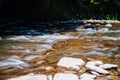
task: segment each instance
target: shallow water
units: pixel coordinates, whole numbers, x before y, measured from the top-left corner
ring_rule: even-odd
[[[6,69],[2,69],[2,64],[1,64],[0,69],[1,67],[0,76],[0,80],[3,80],[7,78],[25,74],[33,72],[34,73],[42,73],[46,74],[50,73],[54,73],[60,69],[57,69],[55,65],[60,58],[64,56],[68,56],[77,57],[87,60],[88,58],[92,58],[96,60],[102,60],[102,61],[116,64],[120,66],[120,61],[119,63],[120,57],[120,23],[115,23],[117,24],[111,24],[114,26],[110,27],[105,27],[105,25],[101,24],[98,28],[92,29],[93,28],[86,29],[82,29],[74,31],[64,32],[61,29],[60,33],[56,33],[39,35],[17,35],[1,36],[0,39],[0,63],[2,63],[7,64],[10,62],[2,62],[5,60],[9,57],[13,56],[17,56],[21,58],[19,59],[25,63],[25,64],[29,64],[29,68],[28,66],[26,67],[23,66],[23,69],[19,69],[11,66],[12,67],[7,66],[3,66]],[[44,69],[48,66],[50,66],[54,69],[52,71],[46,70]],[[75,29],[80,26],[75,26],[77,27],[72,27]]]

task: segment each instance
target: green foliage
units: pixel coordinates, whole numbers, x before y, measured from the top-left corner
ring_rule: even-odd
[[[117,17],[116,16],[107,14],[103,19],[108,20],[117,20]]]

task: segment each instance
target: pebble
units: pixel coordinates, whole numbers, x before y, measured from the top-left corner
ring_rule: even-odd
[[[62,57],[64,58],[61,58],[57,64],[57,66],[65,67],[71,69],[79,70],[85,63],[82,59],[76,58],[66,57]]]
[[[79,80],[78,76],[74,74],[64,73],[59,73],[55,74],[55,75],[53,80]]]

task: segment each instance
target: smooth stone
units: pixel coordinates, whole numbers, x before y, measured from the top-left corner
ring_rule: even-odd
[[[86,64],[86,68],[87,68],[96,72],[103,74],[109,74],[109,72],[108,71],[101,68],[99,66],[103,64],[103,62],[101,61],[90,61]]]
[[[108,27],[112,27],[112,24],[109,23],[104,26]]]
[[[96,75],[89,74],[87,73],[82,73],[84,74],[80,75],[80,79],[86,80],[84,79],[88,80],[91,79],[89,80],[96,78]]]
[[[14,78],[6,79],[9,80],[47,80],[47,76],[42,74],[30,74],[26,75]]]
[[[100,75],[100,74],[94,71],[91,71],[91,74],[98,76]]]
[[[52,75],[48,75],[48,80],[53,80],[53,79]]]
[[[71,69],[79,70],[85,63],[82,59],[69,57],[64,57],[62,58],[61,58],[57,64],[57,66],[60,66],[65,67]]]
[[[59,73],[55,74],[55,75],[53,80],[79,80],[78,76],[74,74],[66,73]]]
[[[105,64],[98,66],[103,69],[107,69],[116,68],[118,67],[118,65],[112,64]]]

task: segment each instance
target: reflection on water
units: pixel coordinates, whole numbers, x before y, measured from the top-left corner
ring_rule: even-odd
[[[103,25],[101,25],[95,29],[89,28],[87,29],[81,28],[75,32],[64,32],[58,33],[39,35],[17,35],[1,36],[0,39],[0,69],[2,69],[0,72],[1,76],[0,77],[1,80],[4,78],[11,77],[13,77],[10,73],[14,74],[14,76],[21,75],[26,73],[35,72],[41,71],[41,73],[46,73],[47,71],[42,70],[42,72],[40,67],[44,65],[38,65],[39,62],[39,64],[44,63],[45,66],[49,65],[53,67],[54,68],[57,60],[61,57],[64,56],[72,56],[83,57],[87,56],[92,57],[102,58],[98,56],[101,56],[110,58],[115,56],[116,55],[120,55],[120,24],[112,24],[113,26],[108,28]],[[20,69],[20,73],[18,73],[16,67],[22,69],[22,72]],[[117,61],[113,63],[119,63],[119,61]],[[16,56],[17,58],[17,59],[15,58]],[[50,73],[52,72],[47,72]]]

